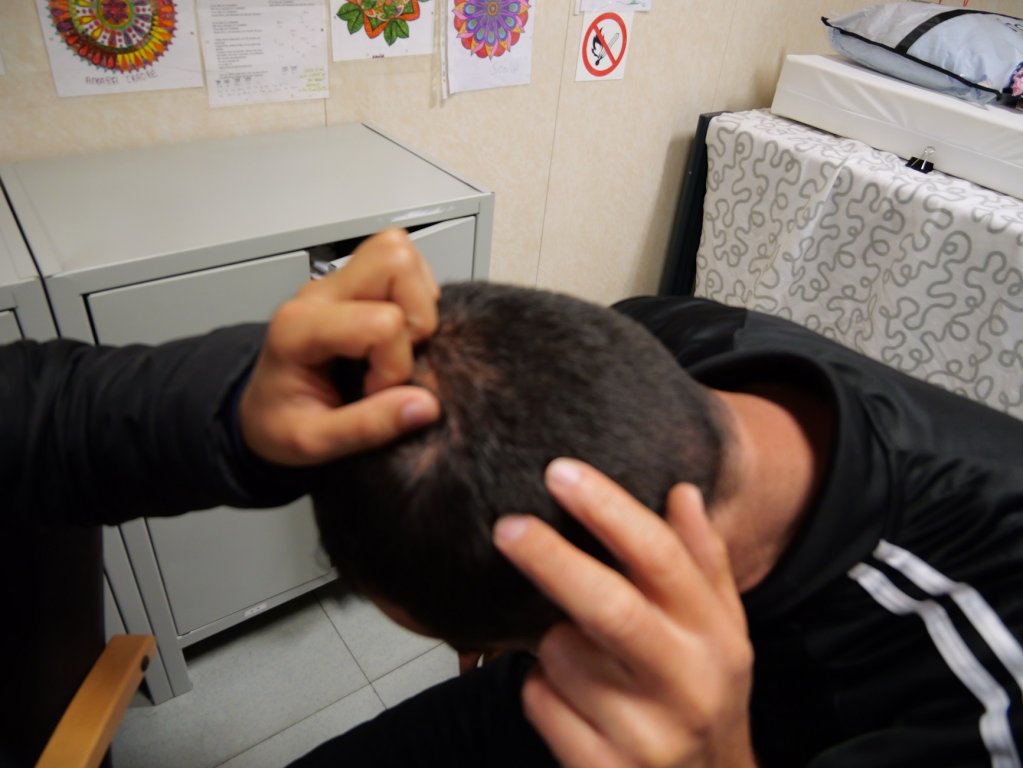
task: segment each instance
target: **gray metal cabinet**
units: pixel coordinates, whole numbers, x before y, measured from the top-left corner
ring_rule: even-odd
[[[309,277],[311,258],[334,260],[348,254],[362,238],[389,226],[407,227],[441,282],[487,277],[494,196],[366,125],[344,125],[289,133],[245,137],[7,165],[0,170],[18,224],[45,282],[60,335],[99,344],[156,343],[232,323],[265,319]],[[157,702],[191,688],[182,648],[334,578],[320,549],[308,499],[302,499],[280,510],[255,512],[221,509],[170,519],[142,518],[104,532],[109,606],[117,608],[117,621],[128,630],[156,634],[161,666],[150,675],[150,689]],[[11,308],[0,302],[0,337],[9,332]]]
[[[2,194],[0,194],[0,345],[22,339],[46,340],[56,336],[56,332],[42,283],[28,249],[23,240],[16,220]]]

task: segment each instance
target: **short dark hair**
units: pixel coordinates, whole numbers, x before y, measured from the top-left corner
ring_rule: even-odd
[[[317,473],[312,494],[323,545],[349,587],[401,607],[417,622],[460,649],[484,649],[498,644],[534,642],[563,615],[493,547],[490,530],[499,516],[527,512],[545,520],[581,549],[614,566],[613,557],[551,499],[543,483],[543,470],[554,457],[569,456],[588,462],[615,480],[646,505],[662,514],[667,492],[677,482],[693,482],[709,500],[713,494],[723,447],[723,430],[717,406],[705,388],[693,381],[654,337],[639,324],[617,312],[561,294],[489,283],[445,285],[440,296],[438,332],[417,349],[413,380],[437,394],[444,410],[440,422],[383,448],[329,464]],[[352,388],[353,371],[339,373],[341,390]]]

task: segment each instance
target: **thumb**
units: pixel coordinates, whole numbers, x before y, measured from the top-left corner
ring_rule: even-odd
[[[397,386],[381,390],[356,402],[317,414],[310,428],[310,443],[316,446],[311,459],[319,463],[381,446],[407,433],[431,424],[439,418],[441,410],[439,402],[433,394],[423,388],[414,386]]]

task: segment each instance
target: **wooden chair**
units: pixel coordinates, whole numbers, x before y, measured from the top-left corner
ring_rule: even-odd
[[[155,638],[149,635],[116,635],[111,639],[83,682],[58,724],[37,763],[35,768],[97,768],[105,755],[121,720],[143,678],[146,669],[155,652]]]

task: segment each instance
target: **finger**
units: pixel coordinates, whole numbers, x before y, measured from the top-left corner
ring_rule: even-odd
[[[601,473],[584,463],[569,459],[557,459],[550,464],[545,477],[548,488],[562,507],[577,519],[603,543],[626,569],[631,579],[649,599],[673,615],[683,613],[691,615],[706,604],[706,600],[696,602],[701,590],[706,589],[705,579],[670,525]]]
[[[626,764],[611,744],[567,703],[556,692],[538,671],[533,671],[527,679],[522,690],[523,707],[527,718],[541,735],[561,765],[567,768],[617,768]]]
[[[666,508],[666,518],[679,537],[680,541],[719,597],[735,616],[745,622],[745,616],[730,563],[728,552],[723,540],[714,528],[705,512],[700,491],[692,484],[678,484],[669,493]]]
[[[646,697],[646,692],[637,691],[635,678],[620,662],[573,625],[563,624],[554,627],[542,639],[537,654],[542,666],[544,676],[548,683],[567,704],[609,740],[620,748],[624,754],[640,754],[643,750],[642,740],[649,736],[650,721],[641,703]]]
[[[504,516],[494,526],[494,542],[504,555],[545,594],[558,605],[589,635],[621,658],[626,665],[656,663],[664,630],[652,605],[624,576],[573,546],[540,519],[530,516]]]
[[[421,387],[406,386],[387,389],[351,404],[307,415],[296,424],[296,432],[303,432],[303,454],[310,463],[321,463],[354,453],[372,449],[390,442],[404,434],[435,422],[440,417],[440,405],[433,395]]]
[[[391,229],[370,237],[355,249],[352,259],[343,268],[308,287],[306,292],[333,301],[362,300],[391,300],[402,308],[416,341],[435,331],[437,319],[436,304],[439,290],[427,263],[409,239],[405,230]]]
[[[381,383],[391,384],[406,381],[411,374],[413,362],[412,342],[400,309],[392,303],[380,301],[365,301],[336,303],[292,301],[279,308],[269,329],[268,346],[279,357],[304,365],[318,365],[337,357],[363,358],[369,356],[371,365]]]
[[[589,708],[594,705],[594,700],[609,689],[622,690],[632,687],[632,679],[628,670],[617,660],[587,636],[575,625],[565,622],[553,627],[544,635],[537,649],[537,656],[542,660],[546,676],[556,689],[580,711],[588,715],[591,720],[597,719]]]
[[[399,334],[393,337],[386,338],[371,348],[368,357],[369,367],[364,384],[365,394],[372,394],[390,386],[407,382],[412,374],[414,362],[414,353],[408,327],[403,329]]]

